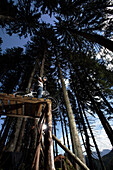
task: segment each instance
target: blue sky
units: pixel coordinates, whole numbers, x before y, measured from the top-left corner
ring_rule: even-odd
[[[20,39],[19,36],[15,34],[14,34],[11,36],[10,36],[7,34],[6,33],[5,29],[1,29],[0,32],[0,37],[2,38],[3,42],[1,46],[1,47],[4,52],[6,48],[18,47],[16,46],[18,46],[23,48],[24,46],[27,42],[27,41],[31,40],[30,39],[29,35],[27,38],[21,37]]]
[[[1,47],[4,52],[6,48],[8,48],[19,47],[17,46],[24,48],[24,45],[28,42],[26,41],[30,41],[30,36],[28,35],[25,39],[23,35],[21,38],[16,34],[12,34],[14,35],[10,36],[7,34],[6,33],[5,29],[1,29],[0,32],[0,37],[2,38],[3,42],[1,46]],[[44,16],[43,14],[40,20],[41,21],[45,21],[43,22],[49,23],[53,25],[54,23],[55,18],[52,16],[50,19],[49,15],[45,14]]]

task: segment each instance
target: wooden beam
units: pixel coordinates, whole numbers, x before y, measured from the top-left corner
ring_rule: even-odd
[[[44,137],[45,141],[45,159],[44,163],[45,165],[44,169],[47,170],[55,170],[54,159],[53,150],[53,146],[52,131],[52,121],[51,106],[51,102],[48,102],[48,112],[46,116],[47,120],[47,126],[48,126],[46,131],[45,134],[45,139]]]
[[[22,115],[10,114],[4,113],[0,115],[1,116],[2,115],[10,117],[18,117],[27,118],[36,119],[40,117],[36,116],[35,117],[33,116]]]
[[[73,158],[77,164],[85,170],[90,170],[78,157],[69,150],[66,146],[62,144],[60,140],[54,135],[53,134],[53,139],[57,142],[59,146]]]
[[[25,97],[20,96],[16,96],[12,94],[6,95],[8,94],[0,93],[0,98],[2,101],[6,100],[10,100],[19,101],[23,103],[43,103],[41,104],[46,103],[47,103],[48,100],[49,101],[51,101],[47,99],[47,101],[45,100],[46,99],[40,98],[38,101],[37,98]]]
[[[17,117],[22,117],[20,116],[25,117],[40,117],[40,116],[42,113],[43,108],[50,103],[51,103],[51,101],[47,99],[48,100],[46,100],[42,98],[38,100],[36,99],[38,98],[24,97],[20,96],[16,96],[12,94],[7,95],[6,93],[0,93],[0,115],[12,116]]]

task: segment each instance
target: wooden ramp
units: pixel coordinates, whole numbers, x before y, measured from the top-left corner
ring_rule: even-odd
[[[55,170],[54,163],[53,147],[52,132],[52,123],[51,104],[51,100],[47,99],[46,100],[42,99],[37,100],[37,98],[24,97],[20,96],[16,96],[12,94],[6,95],[8,94],[0,93],[0,115],[3,115],[17,117],[33,118],[37,118],[39,119],[35,119],[34,130],[38,137],[37,138],[37,144],[36,148],[35,153],[32,164],[32,169],[39,170],[40,155],[42,142],[43,128],[44,123],[48,124],[47,125],[47,131],[46,129],[44,140],[47,145],[45,145],[43,153],[45,152],[44,158],[47,157],[47,159],[45,159],[45,170]],[[4,153],[4,149],[3,147],[1,154]],[[9,128],[8,129],[9,131]],[[3,158],[4,160],[4,157]]]
[[[16,96],[12,94],[10,94],[0,93],[0,115],[12,116],[17,117],[26,117],[33,118],[40,117],[42,112],[46,109],[47,109],[49,103],[50,103],[52,102],[48,99],[44,100],[45,99],[41,99],[37,100],[37,98],[25,97],[20,96]]]
[[[38,133],[37,134],[38,138],[37,139],[37,145],[35,149],[35,153],[33,157],[32,166],[31,164],[31,169],[39,170],[40,164],[40,153],[44,160],[44,170],[55,170],[54,157],[53,142],[53,138],[55,141],[60,147],[72,157],[73,161],[75,161],[82,169],[89,170],[89,168],[75,155],[52,134],[52,121],[51,104],[51,100],[47,99],[48,100],[41,99],[37,100],[37,98],[24,97],[20,96],[16,96],[12,94],[6,95],[8,94],[0,93],[0,115],[3,115],[17,117],[33,118],[37,118],[39,119],[35,119],[35,126],[31,129]],[[8,165],[9,167],[10,162],[15,161],[15,157],[21,156],[20,157],[24,155],[20,149],[21,152],[13,152],[9,153],[8,151],[4,152],[5,147],[5,140],[3,146],[4,146],[1,150],[1,153],[0,158],[3,163],[4,161],[3,167]],[[46,122],[47,128],[45,132],[43,136],[43,127],[43,126]],[[11,161],[6,159],[6,155],[8,159],[10,157],[13,153],[13,157]],[[29,146],[28,148],[27,147],[28,151],[30,150]],[[7,139],[7,135],[5,139],[6,141]],[[11,162],[11,166],[13,166],[12,164]],[[6,129],[9,130],[9,128]],[[42,136],[43,137],[43,141],[42,138]],[[17,161],[16,164],[17,166]]]

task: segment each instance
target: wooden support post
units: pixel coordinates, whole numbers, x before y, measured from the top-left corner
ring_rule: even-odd
[[[48,101],[48,106],[47,121],[48,125],[47,130],[45,134],[45,170],[55,170],[54,160],[53,147],[52,131],[52,121],[51,106],[51,101]]]
[[[38,133],[40,136],[39,135],[38,143],[36,151],[33,162],[32,167],[32,169],[35,168],[35,170],[39,170],[39,163],[40,155],[41,145],[42,137],[43,129],[43,125],[45,122],[45,113],[44,113],[43,117],[38,127]],[[41,118],[40,117],[40,119],[41,119]]]
[[[37,146],[35,155],[32,166],[32,169],[35,168],[35,170],[39,170],[39,166],[40,152],[41,147],[42,133],[42,128],[41,131],[40,137],[38,142],[38,146]]]
[[[79,166],[85,170],[90,170],[78,157],[69,150],[66,146],[62,144],[60,140],[54,135],[52,135],[54,140],[57,142],[60,147],[72,157]]]

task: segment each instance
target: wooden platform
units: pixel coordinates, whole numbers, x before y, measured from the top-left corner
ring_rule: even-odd
[[[37,100],[37,98],[25,97],[20,96],[16,96],[12,94],[6,95],[8,94],[2,93],[0,93],[0,115],[12,116],[17,117],[28,117],[33,118],[40,117],[42,112],[43,112],[45,108],[46,110],[48,107],[48,105],[51,101],[47,99],[45,100],[41,98],[42,99]]]

